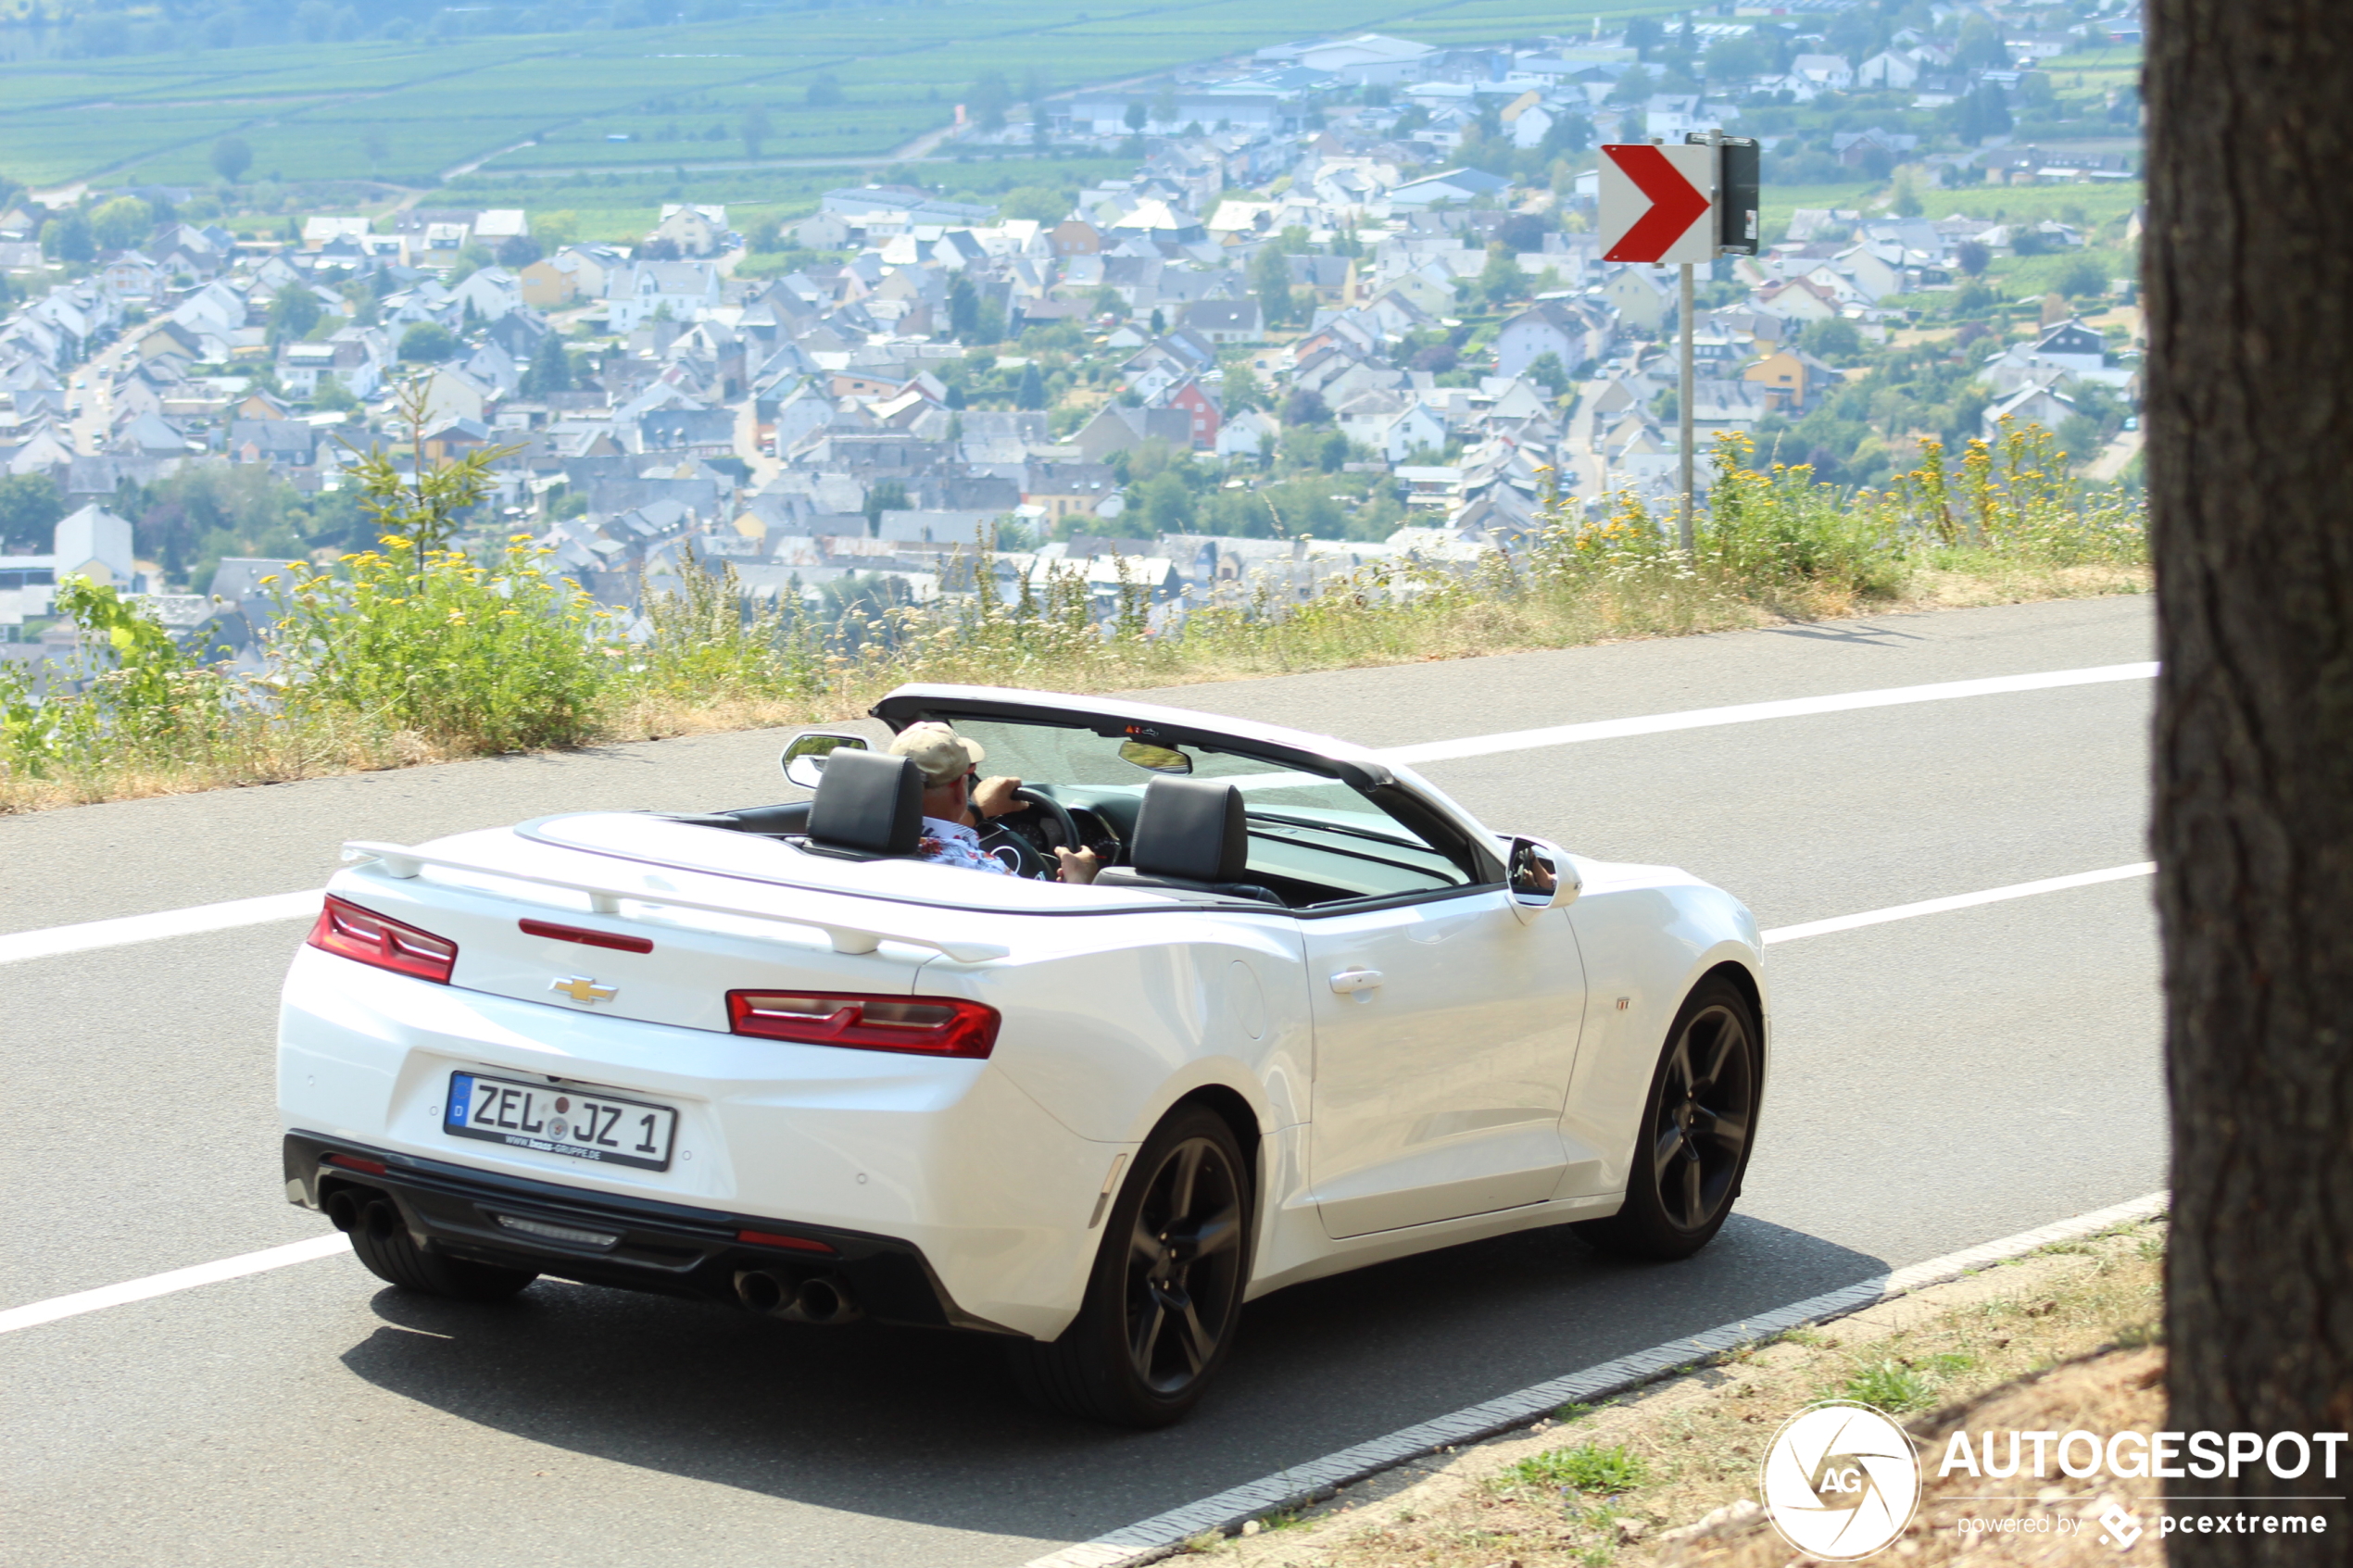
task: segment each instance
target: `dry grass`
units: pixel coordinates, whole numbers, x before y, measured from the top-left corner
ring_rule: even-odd
[[[2097,1430],[2161,1424],[2160,1351],[2147,1347],[2160,1312],[2161,1224],[2148,1223],[2027,1257],[1778,1341],[1544,1426],[1394,1470],[1242,1537],[1196,1541],[1195,1551],[1247,1568],[1781,1568],[1793,1554],[1760,1518],[1741,1516],[1754,1503],[1763,1450],[1780,1424],[1803,1405],[1826,1397],[1861,1398],[1911,1411],[1910,1427],[1936,1456],[1953,1425]],[[1925,1503],[1890,1558],[1937,1562],[1969,1549],[1974,1562],[2070,1562],[2040,1553],[2061,1542],[2050,1536],[1982,1537],[1970,1549],[1956,1526],[1963,1513],[2096,1513],[2111,1499],[2154,1521],[2147,1483],[2052,1485],[2028,1480],[2013,1503],[1963,1503],[1938,1498],[2002,1490],[1965,1475],[1933,1484]],[[2129,1554],[2073,1537],[2087,1561],[2127,1564],[2159,1560],[2155,1529]]]
[[[39,775],[0,773],[0,815],[105,801],[194,793],[448,761],[478,753],[434,744],[412,733],[370,734],[327,725],[296,726],[225,723],[197,746],[163,756],[143,756],[129,747],[97,766]]]
[[[1968,571],[1928,566],[1916,571],[1904,598],[1891,608],[1919,610],[2146,593],[2151,589],[2152,574],[2147,566],[2118,563],[2095,563],[2058,567],[1992,562],[1974,563]]]

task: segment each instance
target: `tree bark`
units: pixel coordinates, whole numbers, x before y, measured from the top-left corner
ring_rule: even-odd
[[[2163,669],[2157,688],[2155,840],[2164,950],[2175,1206],[2166,1284],[2171,1430],[2269,1433],[2353,1431],[2353,5],[2344,0],[2156,0],[2149,6],[2146,446]],[[2173,1535],[2175,1563],[2342,1563],[2353,1550],[2345,1504],[2304,1502],[2246,1511],[2325,1512],[2327,1535]],[[2174,1512],[2235,1512],[2235,1504],[2186,1501],[2189,1493],[2260,1498],[2353,1492],[2353,1454],[2340,1454],[2336,1478],[2276,1479],[2259,1462],[2233,1477],[2171,1481]]]

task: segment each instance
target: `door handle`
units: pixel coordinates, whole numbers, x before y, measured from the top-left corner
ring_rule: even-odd
[[[1329,978],[1330,988],[1337,995],[1362,995],[1378,987],[1383,984],[1384,976],[1380,971],[1368,969],[1351,969],[1333,973]]]

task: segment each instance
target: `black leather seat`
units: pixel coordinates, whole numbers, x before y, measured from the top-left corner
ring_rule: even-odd
[[[900,856],[914,854],[921,837],[923,778],[912,759],[845,748],[831,753],[807,814],[807,837],[812,847],[865,855]]]
[[[1234,784],[1210,780],[1159,778],[1148,784],[1129,847],[1129,866],[1105,868],[1096,878],[1097,884],[1162,887],[1281,904],[1270,889],[1240,880],[1247,874],[1248,847],[1245,801]]]

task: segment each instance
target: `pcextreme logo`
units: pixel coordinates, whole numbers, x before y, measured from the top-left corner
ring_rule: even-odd
[[[1880,1551],[1902,1534],[1917,1510],[1922,1491],[1921,1470],[1911,1440],[1897,1424],[1874,1407],[1838,1399],[1807,1406],[1783,1424],[1766,1451],[1759,1491],[1770,1523],[1792,1547],[1827,1561],[1852,1562]]]

